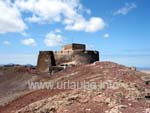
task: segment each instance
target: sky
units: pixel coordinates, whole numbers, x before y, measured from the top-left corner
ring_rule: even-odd
[[[87,49],[96,50],[100,51],[100,61],[111,61],[119,63],[128,66],[145,67],[150,68],[150,5],[150,0],[0,0],[0,64],[16,63],[21,64],[31,64],[36,65],[37,61],[38,53],[41,50],[60,50],[64,44],[75,43],[83,43],[87,45]]]

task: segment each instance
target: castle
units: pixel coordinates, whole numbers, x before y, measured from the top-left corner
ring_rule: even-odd
[[[99,52],[97,51],[90,50],[86,50],[86,46],[85,44],[81,44],[71,43],[73,44],[69,44],[64,46],[63,47],[61,51],[40,51],[38,57],[37,68],[39,72],[49,72],[50,68],[53,67],[67,65],[73,65],[88,64],[92,63],[96,61],[99,61]]]

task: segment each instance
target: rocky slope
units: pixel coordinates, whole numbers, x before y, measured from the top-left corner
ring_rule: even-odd
[[[89,65],[84,65],[73,67],[68,68],[64,70],[49,77],[42,78],[40,81],[43,83],[49,83],[49,82],[53,83],[53,88],[55,89],[50,89],[46,87],[42,90],[37,90],[29,94],[24,96],[13,102],[1,109],[1,113],[128,113],[150,113],[150,91],[149,93],[150,85],[150,75],[145,73],[137,72],[139,71],[134,71],[127,67],[110,62],[96,62]],[[58,88],[58,83],[60,86],[60,83],[66,83],[59,87]],[[78,86],[77,83],[81,83]]]

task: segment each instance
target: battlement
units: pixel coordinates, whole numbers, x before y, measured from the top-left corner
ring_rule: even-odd
[[[81,44],[74,43],[66,45],[62,48],[62,51],[69,51],[82,50],[86,50],[86,45],[85,44]]]

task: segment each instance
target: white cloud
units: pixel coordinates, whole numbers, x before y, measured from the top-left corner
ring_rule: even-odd
[[[26,45],[27,46],[36,46],[36,43],[34,39],[32,38],[28,38],[23,40],[22,39],[22,44]]]
[[[60,35],[56,34],[52,32],[51,32],[47,34],[45,39],[44,42],[46,45],[46,46],[50,47],[54,46],[58,46],[63,45],[64,41],[63,39],[64,37]]]
[[[61,33],[61,30],[59,29],[55,29],[54,32],[57,33]]]
[[[41,23],[42,20],[43,19],[34,15],[31,17],[29,17],[24,20],[26,20],[32,23]]]
[[[3,44],[9,46],[11,43],[8,41],[3,41]]]
[[[31,22],[40,22],[44,21],[51,22],[60,22],[62,17],[64,16],[65,18],[69,18],[76,15],[75,7],[76,9],[78,5],[78,0],[70,0],[72,1],[66,0],[16,0],[15,3],[16,6],[22,11],[31,12],[33,15],[27,19]]]
[[[109,38],[111,36],[107,33],[105,33],[103,37],[105,38]]]
[[[80,0],[16,0],[15,2],[15,6],[21,10],[23,12],[30,12],[32,15],[26,18],[27,21],[37,23],[47,23],[58,22],[62,22],[65,26],[66,30],[75,30],[89,32],[95,32],[99,30],[101,30],[105,27],[105,23],[103,19],[100,17],[92,17],[88,20],[83,17],[83,13],[90,14],[91,14],[91,10],[84,7],[83,6],[80,2]]]
[[[80,2],[80,0],[16,0],[13,2],[10,0],[0,0],[0,33],[15,32],[20,32],[23,34],[24,31],[27,27],[23,20],[36,23],[40,23],[44,24],[56,22],[62,23],[65,27],[66,30],[75,30],[89,32],[95,32],[101,30],[105,27],[105,23],[103,19],[100,17],[91,17],[88,19],[87,19],[82,15],[86,14],[90,15],[91,14],[91,10],[84,7]],[[25,11],[26,15],[28,13],[29,15],[24,17],[23,19],[21,16],[22,13],[23,15]]]
[[[102,18],[92,17],[87,23],[87,25],[85,25],[85,31],[88,32],[95,32],[99,30],[101,30],[105,27],[105,23],[103,19]]]
[[[11,4],[12,3],[7,0],[5,2],[4,0],[0,0],[0,33],[15,32],[20,32],[27,28],[21,17],[21,15],[19,11]]]
[[[102,18],[94,17],[90,18],[90,20],[88,21],[81,17],[79,18],[77,19],[79,20],[74,20],[76,21],[72,24],[68,24],[65,29],[70,30],[82,31],[89,32],[95,32],[99,30],[101,30],[105,27],[105,23],[103,19]]]
[[[113,15],[124,15],[128,14],[131,10],[137,8],[137,5],[134,3],[126,3],[125,6],[122,7],[113,13]]]

